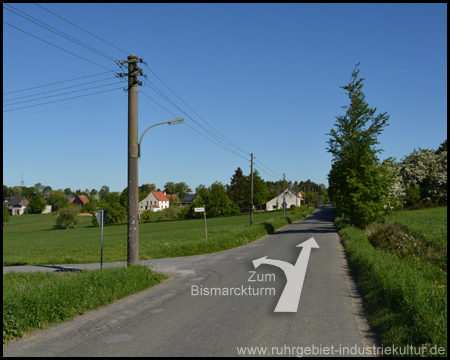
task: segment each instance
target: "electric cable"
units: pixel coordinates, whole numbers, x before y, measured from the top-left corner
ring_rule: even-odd
[[[68,100],[81,97],[92,95],[101,93],[115,90],[119,89],[123,89],[121,88],[116,88],[114,89],[106,90],[89,94],[81,95],[65,99],[62,99],[48,102],[44,103],[26,106],[14,109],[6,110],[2,111],[5,112],[7,112],[19,110],[25,108],[33,107],[35,106],[39,106],[52,103],[57,102]]]
[[[90,90],[93,89],[106,86],[115,85],[118,83],[111,83],[109,84],[101,85],[84,89],[77,90],[59,94],[48,96],[43,97],[35,99],[30,100],[26,100],[9,104],[3,105],[4,107],[9,106],[10,106],[22,103],[29,102],[46,99],[52,97],[65,95],[77,92]]]
[[[194,128],[189,125],[190,124],[184,123],[184,125],[186,125],[193,130],[199,134],[204,137],[208,140],[221,147],[229,152],[242,158],[246,160],[249,160],[247,159],[246,159],[239,154],[230,149],[223,146],[215,142],[198,131]],[[163,106],[160,104],[155,100],[149,96],[144,92],[141,90],[140,92],[144,95],[150,99],[158,105],[165,110],[175,118],[178,117]]]
[[[234,144],[219,132],[213,127],[196,112],[182,99],[158,76],[147,64],[145,61],[144,64],[164,85],[181,101],[192,111],[212,129],[221,136],[222,136],[224,140],[228,142],[231,145],[241,151],[247,155],[249,155],[249,153],[243,150]]]
[[[47,41],[42,39],[23,30],[4,21],[3,22],[3,23],[8,25],[31,36],[36,38],[57,48],[75,56],[82,59],[95,65],[103,68],[108,70],[110,70],[105,67],[95,62],[89,60],[85,58],[71,52],[62,48]]]
[[[128,54],[130,54],[130,53],[125,51],[110,43],[97,36],[78,26],[62,17],[51,11],[40,5],[36,3],[33,3],[36,5],[47,11],[56,16],[67,22],[76,27],[82,30],[91,35],[104,42],[111,46],[112,46],[119,50]]]
[[[84,83],[67,87],[47,91],[30,95],[28,95],[16,98],[5,100],[4,99],[3,103],[10,101],[16,100],[24,98],[31,97],[43,94],[52,92],[59,91],[75,87],[86,85],[98,82],[109,80],[112,80],[109,78],[105,78],[107,79],[102,79],[86,83]]]
[[[115,58],[105,53],[90,46],[55,28],[41,21],[22,11],[17,9],[10,5],[6,4],[7,5],[31,18],[40,22],[46,26],[40,24],[35,21],[31,20],[24,16],[19,14],[16,12],[3,6],[7,10],[12,12],[19,16],[20,16],[29,21],[35,23],[35,24],[64,38],[97,54],[115,62],[117,62]],[[50,29],[56,30],[56,32]]]
[[[149,80],[149,83],[155,88],[152,88],[148,83],[147,85],[159,95],[180,111],[186,116],[190,119],[202,129],[216,140],[221,143],[224,147],[228,148],[230,152],[235,153],[234,150],[232,150],[220,139],[214,134],[210,131],[200,124],[188,114],[179,107],[158,88],[152,83]]]
[[[276,176],[278,176],[282,175],[270,169],[263,164],[255,157],[254,160],[256,161],[262,166],[274,174],[276,174]]]
[[[6,95],[14,93],[26,91],[35,89],[43,87],[50,86],[62,83],[73,81],[89,77],[97,76],[99,75],[106,74],[106,73],[115,71],[117,70],[108,70],[108,71],[91,75],[89,75],[77,78],[66,80],[54,83],[43,85],[25,89],[19,90],[14,91],[6,93],[3,93],[3,96]]]

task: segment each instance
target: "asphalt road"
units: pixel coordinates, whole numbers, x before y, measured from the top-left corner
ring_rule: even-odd
[[[76,318],[72,321],[28,334],[3,348],[3,356],[229,356],[250,355],[249,350],[265,356],[296,356],[319,355],[348,356],[374,346],[373,335],[366,323],[360,299],[348,270],[342,246],[332,221],[332,209],[330,205],[323,210],[317,210],[310,216],[246,246],[218,253],[181,258],[159,259],[151,262],[154,269],[171,275],[171,279],[152,288]],[[311,238],[315,239],[319,247],[311,249],[297,312],[273,312],[287,282],[283,270],[265,263],[255,269],[252,261],[267,256],[267,259],[281,260],[294,265],[304,248],[296,246]],[[215,295],[205,295],[205,291],[216,291]],[[225,291],[234,293],[226,296]]]

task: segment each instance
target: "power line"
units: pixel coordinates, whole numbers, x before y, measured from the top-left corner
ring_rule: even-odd
[[[177,116],[175,115],[160,104],[156,101],[141,90],[140,92],[154,102],[158,105],[165,110],[174,117],[176,118]]]
[[[228,148],[226,148],[223,146],[215,142],[198,131],[194,128],[189,125],[190,124],[184,123],[187,126],[199,134],[204,137],[208,140],[221,147],[231,153],[242,158],[243,159],[247,161],[250,161],[239,154]]]
[[[33,3],[36,5],[65,21],[78,28],[93,36],[102,41],[114,47],[119,50],[128,54],[130,54],[130,53],[125,51],[110,43],[93,34],[82,28],[67,20],[53,12],[36,3]]]
[[[77,70],[81,71],[87,74],[88,72],[75,66],[72,65],[74,64],[69,64],[57,58],[50,56],[27,45],[25,45],[20,42],[14,40],[4,35],[3,34],[3,38],[5,38],[22,46],[28,48],[28,49],[40,54],[51,59],[53,63],[54,61],[58,62]]]
[[[96,76],[104,74],[115,71],[117,70],[108,70],[108,71],[91,75],[89,75],[77,78],[66,80],[54,83],[48,84],[30,88],[14,91],[6,93],[3,93],[3,95],[6,95],[14,93],[26,91],[43,87],[50,86],[62,83],[73,81],[85,78],[90,77]]]
[[[113,85],[116,85],[116,83],[112,83],[108,84],[92,87],[84,89],[77,90],[59,94],[48,96],[43,97],[35,99],[21,101],[10,104],[3,105],[4,107],[6,106],[10,106],[22,103],[29,102],[46,99],[52,97],[65,95],[77,92],[90,90],[96,88]]]
[[[231,152],[235,154],[236,154],[234,150],[231,150],[228,145],[226,145],[223,141],[210,131],[200,124],[188,114],[184,111],[169,98],[155,85],[149,81],[148,82],[155,88],[153,88],[149,85],[146,83],[148,86],[164,99],[180,111],[186,116],[189,118],[203,130],[223,145],[222,147],[226,148]]]
[[[75,87],[86,85],[98,82],[109,80],[112,80],[109,78],[105,78],[107,79],[102,79],[86,83],[84,83],[67,87],[47,91],[30,95],[28,95],[16,98],[5,100],[4,99],[3,103],[10,101],[16,100],[24,98],[31,97],[43,94],[52,92],[59,91]]]
[[[81,95],[69,98],[57,100],[39,104],[31,105],[14,109],[6,110],[2,111],[4,112],[8,112],[31,107],[43,105],[52,103],[57,102],[68,100],[81,97],[97,94],[101,93],[116,90],[121,89],[123,88],[116,88],[114,89],[106,90],[89,94]]]
[[[96,104],[102,101],[105,101],[113,99],[122,98],[125,96],[123,95],[118,95],[120,96],[116,96],[103,99],[99,100],[70,105],[58,108],[54,108],[46,110],[34,112],[32,113],[24,114],[13,116],[4,117],[3,120],[7,120],[19,117],[28,116],[29,116],[46,112],[59,110],[88,104],[96,103]]]
[[[256,161],[262,166],[277,176],[281,176],[282,175],[270,169],[263,164],[258,160],[255,158],[254,160]]]
[[[3,23],[8,25],[31,36],[36,38],[57,48],[73,55],[84,60],[103,68],[108,70],[110,70],[105,67],[95,62],[89,60],[73,53],[60,47],[49,42],[38,37],[27,32],[23,30],[4,21],[3,22]]]
[[[244,154],[249,155],[249,153],[243,150],[234,144],[229,140],[213,127],[196,112],[182,99],[158,76],[147,64],[145,61],[144,64],[165,86],[181,101],[192,111],[203,121],[226,141],[232,146],[239,150],[243,152]],[[196,121],[191,118],[191,120]]]
[[[14,11],[3,6],[7,10],[12,12],[19,16],[20,16],[29,21],[35,23],[35,24],[64,38],[97,54],[115,62],[116,60],[115,58],[107,54],[88,45],[82,42],[47,24],[41,21],[22,11],[17,9],[7,3],[6,5],[24,14],[29,17],[38,21],[45,25],[42,25],[22,15],[21,15]],[[57,31],[50,30],[52,29]]]

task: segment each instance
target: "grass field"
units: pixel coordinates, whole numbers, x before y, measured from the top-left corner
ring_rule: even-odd
[[[249,215],[207,219],[208,243],[205,242],[204,219],[178,221],[141,223],[139,227],[139,254],[140,260],[169,257],[184,256],[215,252],[246,244],[263,236],[288,223],[283,217],[283,212],[254,213],[253,227],[249,227]],[[76,229],[71,226],[67,229],[55,227],[55,218],[50,214],[12,216],[8,224],[3,226],[3,266],[16,265],[93,263],[100,261],[101,230],[97,227],[92,227],[91,216],[80,216]],[[118,225],[116,226],[105,226],[103,230],[103,262],[127,261],[127,225]],[[286,211],[286,216],[290,222],[301,218],[313,210],[304,210],[303,214],[292,215],[292,211]]]
[[[128,267],[116,267],[99,270],[85,270],[77,272],[59,273],[46,273],[42,272],[26,273],[19,273],[11,272],[3,275],[3,343],[13,338],[22,336],[24,332],[46,327],[53,324],[69,320],[88,311],[110,304],[116,300],[141,291],[160,283],[167,276],[153,272],[143,265]]]
[[[386,223],[394,223],[406,226],[413,236],[422,238],[437,248],[447,249],[447,207],[436,208],[408,211],[400,211],[388,216],[386,216],[381,220]]]
[[[441,208],[398,212],[383,218],[379,223],[371,224],[365,232],[350,226],[349,221],[337,217],[335,221],[344,245],[350,266],[356,275],[359,289],[363,295],[369,323],[378,334],[378,343],[385,346],[412,347],[423,349],[422,356],[433,356],[433,349],[441,348],[446,357],[447,350],[447,207]]]

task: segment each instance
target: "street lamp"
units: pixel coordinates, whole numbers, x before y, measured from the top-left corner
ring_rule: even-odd
[[[128,239],[127,243],[128,249],[127,260],[128,266],[139,264],[139,237],[138,206],[139,201],[138,196],[138,167],[136,158],[140,158],[141,154],[140,148],[143,136],[149,129],[155,126],[167,123],[171,125],[182,123],[185,119],[180,118],[156,124],[155,124],[147,128],[142,135],[138,143],[132,139],[137,139],[137,120],[132,134],[136,137],[131,136],[129,131],[129,152],[128,175]],[[131,153],[130,149],[132,145],[137,145],[138,155],[136,156],[135,147]]]
[[[153,127],[159,125],[166,124],[166,123],[170,125],[179,124],[184,122],[184,120],[183,118],[179,118],[177,119],[176,119],[168,121],[155,124],[147,128],[143,133],[139,141],[138,146],[138,158],[142,157],[141,156],[141,144],[143,137],[148,130]]]

